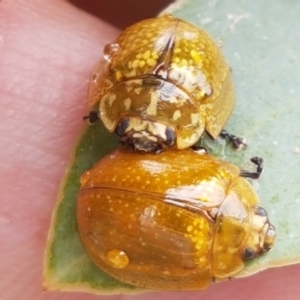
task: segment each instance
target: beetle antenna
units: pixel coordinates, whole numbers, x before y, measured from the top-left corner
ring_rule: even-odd
[[[88,120],[91,125],[92,125],[97,122],[98,118],[99,119],[98,115],[96,111],[91,111],[90,110],[89,115],[83,117],[83,120]]]

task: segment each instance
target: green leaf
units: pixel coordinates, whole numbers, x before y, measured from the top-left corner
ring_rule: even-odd
[[[248,160],[253,156],[263,157],[265,161],[265,170],[256,187],[263,206],[267,209],[269,216],[277,231],[277,239],[273,250],[249,264],[239,276],[246,276],[266,268],[300,262],[300,235],[298,222],[300,198],[300,78],[299,73],[300,57],[298,53],[300,48],[300,2],[274,0],[271,5],[266,1],[235,0],[219,1],[199,1],[181,1],[167,10],[176,16],[189,21],[205,29],[218,41],[222,41],[224,54],[231,66],[236,87],[236,106],[226,128],[230,132],[247,138],[249,147],[246,151],[235,153],[231,147],[219,141],[214,142],[204,137],[204,145],[213,153],[243,168]],[[76,200],[79,189],[79,178],[83,171],[90,168],[95,162],[118,146],[117,138],[98,125],[89,128],[81,137],[61,188],[57,204],[54,211],[45,254],[44,274],[45,288],[50,289],[86,291],[103,294],[124,292],[133,293],[142,291],[111,278],[96,267],[86,254],[78,238],[76,220]]]

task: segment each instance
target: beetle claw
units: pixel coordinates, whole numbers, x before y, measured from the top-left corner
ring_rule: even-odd
[[[258,179],[261,175],[263,171],[263,159],[259,157],[253,157],[249,160],[257,166],[256,172],[249,171],[245,170],[241,170],[240,172],[240,176],[249,178],[254,179]]]

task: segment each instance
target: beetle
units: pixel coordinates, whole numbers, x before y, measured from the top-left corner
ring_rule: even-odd
[[[97,66],[91,78],[88,105],[91,110],[90,115],[85,117],[93,123],[99,118],[110,132],[115,132],[122,137],[122,142],[129,145],[138,150],[149,152],[164,149],[174,145],[179,149],[185,149],[195,144],[205,131],[214,139],[220,135],[230,139],[236,149],[245,144],[244,140],[222,130],[233,109],[235,100],[233,83],[229,67],[218,47],[206,32],[187,22],[169,15],[164,15],[159,17],[141,21],[128,28],[112,43],[105,46],[104,51],[104,59]]]
[[[160,154],[135,152],[126,147],[119,149],[103,158],[90,170],[85,172],[81,178],[81,187],[77,204],[77,218],[79,234],[84,248],[95,263],[105,272],[121,281],[132,285],[150,289],[179,290],[205,289],[212,281],[233,276],[244,268],[245,262],[263,254],[272,248],[275,237],[275,227],[270,223],[266,210],[259,206],[259,200],[251,184],[245,177],[257,178],[262,170],[261,161],[252,160],[258,164],[257,172],[242,171],[236,166],[212,156],[190,149],[181,150],[171,149]]]

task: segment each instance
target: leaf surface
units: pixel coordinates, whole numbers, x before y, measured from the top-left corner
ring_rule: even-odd
[[[221,141],[214,142],[205,137],[202,143],[212,153],[243,168],[247,168],[247,161],[254,156],[264,157],[265,169],[258,183],[254,183],[262,203],[277,231],[277,239],[273,250],[266,255],[249,263],[238,276],[246,276],[266,268],[296,263],[300,261],[300,234],[298,222],[300,210],[300,78],[299,72],[300,58],[299,54],[300,44],[300,2],[274,0],[271,5],[265,1],[236,0],[218,1],[181,1],[169,7],[167,11],[200,27],[206,29],[215,40],[222,44],[223,52],[232,69],[236,90],[236,104],[233,114],[225,127],[228,131],[246,138],[249,145],[248,150],[241,152],[234,152],[230,146]],[[79,179],[81,174],[107,153],[118,147],[118,139],[99,125],[88,128],[82,135],[71,160],[69,169],[62,184],[53,216],[45,253],[44,270],[44,284],[46,289],[87,291],[101,294],[128,293],[137,293],[141,290],[119,282],[99,270],[89,258],[82,247],[77,233],[76,216],[76,200],[79,189]]]

